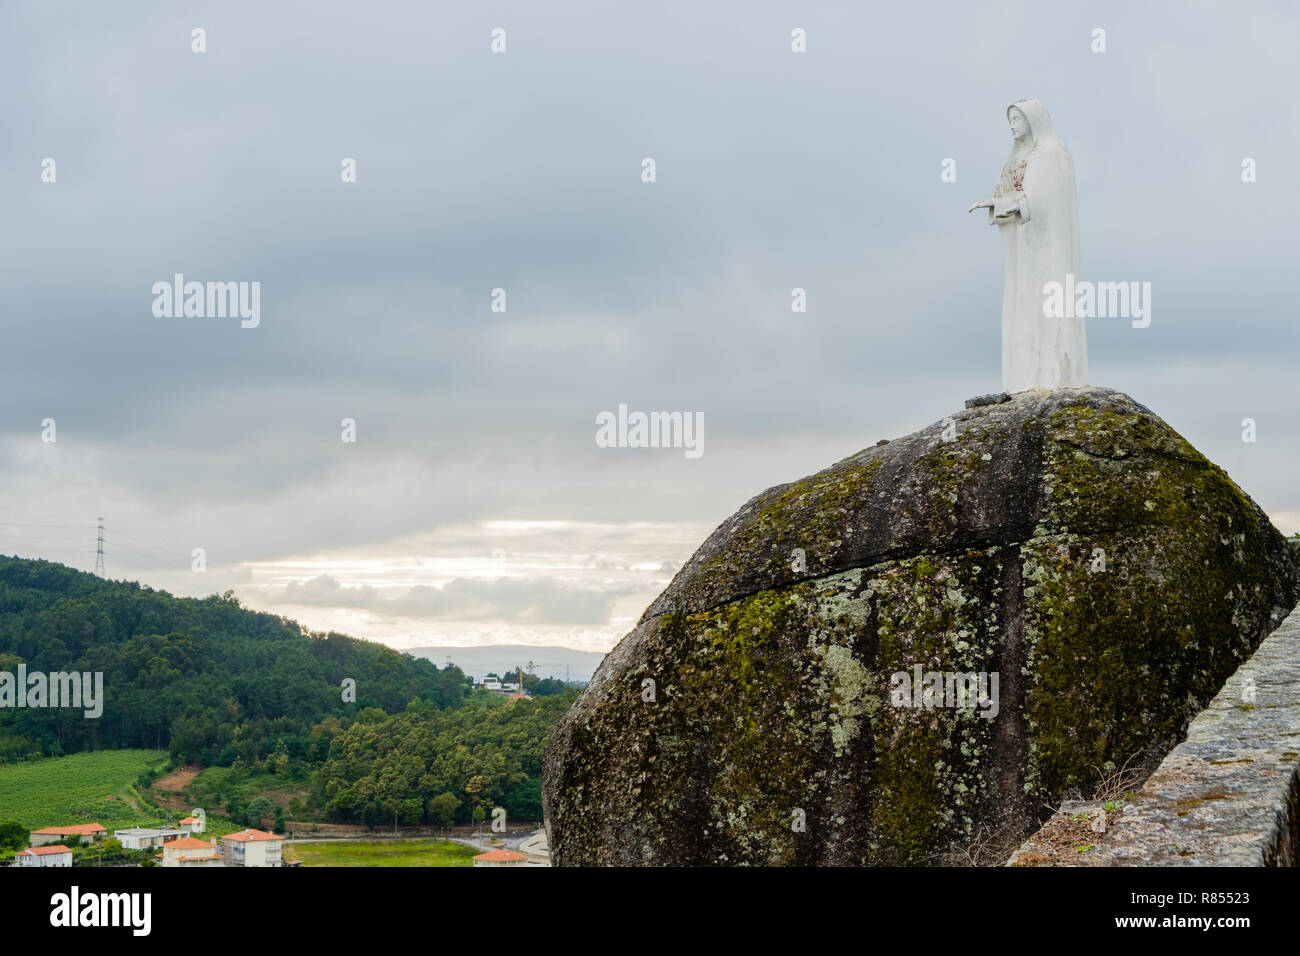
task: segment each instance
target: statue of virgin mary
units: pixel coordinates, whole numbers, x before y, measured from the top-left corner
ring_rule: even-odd
[[[1087,372],[1085,322],[1083,317],[1050,318],[1045,314],[1046,284],[1054,282],[1071,289],[1078,280],[1079,253],[1075,182],[1071,154],[1056,133],[1046,108],[1036,100],[1020,100],[1006,110],[1015,143],[991,199],[974,204],[970,209],[989,208],[989,223],[998,226],[1004,243],[1005,261],[1002,309],[1002,357],[1003,389],[1009,393],[1035,388],[1048,389],[1086,385]]]

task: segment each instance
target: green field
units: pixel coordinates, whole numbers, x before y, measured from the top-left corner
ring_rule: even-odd
[[[287,844],[282,853],[287,861],[301,860],[305,866],[352,867],[423,867],[472,866],[472,858],[482,851],[463,844],[442,840],[382,840],[366,841],[349,840]]]
[[[111,832],[114,828],[157,823],[163,815],[158,811],[138,803],[128,788],[143,771],[163,765],[169,756],[163,750],[111,750],[76,754],[0,765],[0,822],[16,821],[29,829],[97,821]]]

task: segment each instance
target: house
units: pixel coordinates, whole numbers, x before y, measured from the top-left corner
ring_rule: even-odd
[[[83,844],[89,844],[93,839],[106,835],[107,831],[105,827],[97,823],[49,827],[31,831],[29,842],[33,848],[45,845],[60,843],[74,839]]]
[[[114,831],[114,835],[125,849],[137,850],[163,846],[166,843],[187,836],[187,832],[170,827],[159,828],[128,828]]]
[[[168,842],[163,845],[162,867],[191,867],[224,866],[222,855],[215,845],[192,837],[186,836]]]
[[[67,846],[60,844],[47,844],[20,851],[15,856],[15,865],[21,867],[72,867],[72,850]]]
[[[273,834],[250,828],[222,837],[222,858],[226,866],[241,867],[273,867],[282,865],[282,854],[283,836]]]
[[[520,686],[518,682],[510,681],[506,681],[501,683],[501,690],[508,692],[516,692],[520,690]]]
[[[484,678],[482,683],[482,687],[487,690],[498,691],[502,690],[502,685],[500,680],[492,675]]]
[[[177,826],[182,831],[187,834],[200,833],[204,831],[205,824],[202,819],[190,816],[180,820]]]
[[[532,696],[526,693],[514,693],[510,694],[508,700],[512,701],[521,700],[529,701],[533,700]]]
[[[494,850],[473,857],[473,867],[483,867],[522,866],[528,864],[528,856],[503,848]]]

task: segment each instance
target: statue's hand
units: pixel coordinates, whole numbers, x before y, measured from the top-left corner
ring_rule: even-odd
[[[1020,219],[1020,210],[1018,204],[999,214],[995,215],[990,218],[990,224],[999,225],[1014,223]]]
[[[977,202],[968,209],[968,213],[980,208],[993,208],[993,200],[989,199]]]

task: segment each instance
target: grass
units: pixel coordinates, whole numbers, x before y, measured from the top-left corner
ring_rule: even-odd
[[[113,750],[92,752],[0,765],[0,822],[14,820],[29,829],[96,821],[111,831],[115,828],[157,823],[162,815],[156,809],[138,804],[129,787],[144,770],[158,768],[167,761],[167,752],[160,750]]]
[[[353,840],[286,844],[283,853],[286,860],[301,860],[305,866],[350,867],[425,867],[472,866],[473,857],[483,851],[449,840]]]

